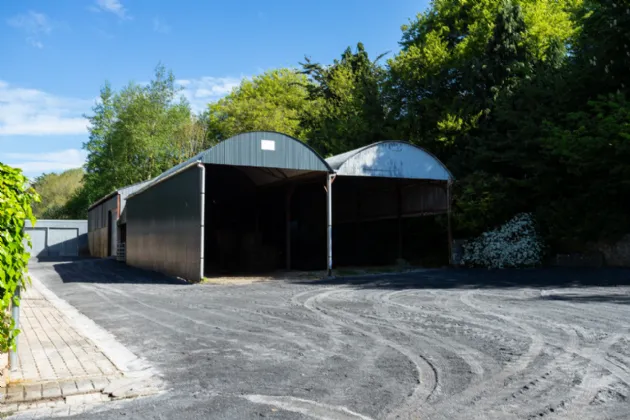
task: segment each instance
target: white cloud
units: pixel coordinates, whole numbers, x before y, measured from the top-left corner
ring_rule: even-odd
[[[126,9],[119,0],[96,0],[96,6],[89,9],[95,11],[103,11],[113,13],[121,19],[131,19]]]
[[[90,110],[95,100],[73,98],[57,96],[38,90],[17,87],[0,80],[0,136],[7,135],[43,135],[66,134],[87,134],[88,121],[81,116]]]
[[[166,34],[170,33],[171,31],[171,26],[169,25],[165,22],[157,17],[156,16],[153,20],[153,27],[154,31],[159,33]]]
[[[215,101],[228,94],[236,87],[240,84],[243,78],[225,77],[203,77],[198,79],[188,79],[178,80],[177,83],[184,88],[183,94],[190,103],[193,111],[197,112],[205,110],[209,102]]]
[[[53,30],[53,26],[49,19],[45,14],[32,11],[27,12],[29,13],[17,15],[7,20],[7,23],[11,26],[22,31],[27,35],[26,40],[28,43],[37,48],[43,48],[43,44],[41,38],[50,34]]]
[[[7,153],[2,156],[8,161],[12,161],[11,166],[21,168],[27,174],[40,174],[44,172],[61,171],[81,167],[85,162],[87,155],[86,151],[75,149],[62,150],[64,151],[45,153]]]

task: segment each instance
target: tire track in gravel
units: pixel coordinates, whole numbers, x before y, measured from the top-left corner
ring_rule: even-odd
[[[176,326],[155,320],[155,318],[130,309],[127,307],[114,302],[110,299],[106,298],[101,292],[108,294],[114,294],[125,297],[126,299],[158,312],[162,312],[174,317],[188,321],[214,330],[218,330],[235,334],[243,334],[260,337],[269,340],[271,339],[284,342],[290,346],[294,346],[304,350],[308,350],[308,346],[296,343],[295,340],[277,335],[232,328],[222,325],[212,324],[163,308],[152,305],[131,297],[126,293],[113,288],[106,288],[100,285],[81,285],[84,287],[91,288],[102,297],[113,303],[117,306],[130,313],[138,315],[164,327],[176,332],[198,337],[208,340],[210,337],[183,330]],[[235,338],[223,337],[218,337],[213,335],[210,341],[215,340],[219,340],[233,342]]]
[[[418,412],[425,402],[436,390],[438,386],[438,374],[431,362],[418,355],[401,345],[380,335],[363,328],[357,326],[358,321],[345,319],[336,311],[328,307],[322,307],[322,301],[332,295],[341,292],[334,289],[315,294],[304,301],[303,306],[312,311],[320,314],[333,324],[340,325],[358,332],[365,336],[369,337],[377,343],[391,348],[397,351],[412,362],[416,370],[418,377],[418,383],[409,397],[401,407],[396,408],[393,412],[389,414],[388,418],[407,419],[419,419]],[[328,312],[336,314],[336,316],[328,315]]]
[[[574,394],[569,393],[563,398],[549,405],[548,394],[553,393],[559,385],[567,381],[568,373],[576,370],[581,362],[579,358],[580,338],[573,326],[558,323],[548,318],[541,319],[534,313],[522,311],[515,302],[520,301],[511,297],[508,300],[505,294],[483,293],[483,295],[497,298],[504,305],[499,305],[493,301],[484,301],[485,306],[497,306],[497,310],[505,311],[507,299],[510,303],[509,308],[513,315],[519,317],[519,326],[527,325],[535,331],[547,331],[564,335],[565,339],[552,339],[550,335],[541,334],[544,344],[553,346],[560,354],[554,355],[553,359],[544,364],[539,366],[537,370],[531,372],[525,371],[514,375],[514,381],[497,392],[493,398],[483,399],[475,405],[476,409],[485,411],[496,405],[509,407],[507,411],[518,417],[525,411],[531,411],[532,403],[537,404],[544,403],[545,407],[535,410],[534,416],[539,417],[564,410]],[[532,292],[520,291],[521,295]]]
[[[627,384],[629,376],[621,367],[612,363],[605,357],[609,350],[621,337],[617,334],[594,346],[584,349],[579,339],[578,330],[585,336],[590,335],[581,327],[577,328],[557,320],[541,319],[535,312],[519,310],[514,303],[510,308],[529,322],[539,324],[533,328],[537,330],[548,330],[571,331],[571,338],[568,343],[551,335],[543,335],[544,342],[562,350],[562,354],[554,359],[550,366],[564,367],[568,371],[580,371],[579,362],[575,357],[587,361],[587,370],[579,386],[574,386],[556,406],[560,411],[548,406],[544,410],[535,412],[531,417],[539,417],[553,413],[568,419],[578,418],[600,391],[612,383],[613,376]],[[563,317],[572,317],[571,312],[567,308],[559,314]],[[596,322],[596,311],[590,310],[586,313],[592,313],[591,322]],[[612,376],[602,376],[601,369],[611,372]],[[505,295],[500,295],[488,293],[490,295],[505,299]],[[571,311],[580,311],[583,309],[572,306]],[[527,324],[521,320],[520,325]],[[520,291],[522,295],[528,291]],[[484,303],[492,305],[489,301]]]
[[[485,371],[481,361],[492,367],[495,361],[486,355],[475,349],[443,335],[438,334],[427,328],[419,328],[417,324],[412,328],[400,324],[413,324],[414,321],[393,316],[390,310],[390,306],[395,304],[389,300],[388,296],[396,292],[369,293],[368,298],[373,304],[375,315],[362,315],[362,317],[368,319],[371,324],[384,328],[402,332],[409,337],[419,341],[420,348],[434,348],[443,350],[438,352],[431,351],[431,357],[439,376],[445,375],[453,366],[450,355],[463,361],[473,376],[470,382],[476,382],[483,378]],[[432,403],[436,402],[431,399],[441,396],[441,392],[432,394],[432,398],[427,399]],[[440,360],[439,364],[433,361]],[[457,377],[457,381],[462,380]],[[347,316],[351,314],[346,312]]]
[[[430,319],[441,318],[472,325],[480,329],[491,330],[504,334],[505,328],[495,326],[494,324],[489,324],[487,317],[482,317],[479,313],[471,312],[463,312],[461,308],[455,308],[455,300],[459,301],[459,297],[454,297],[450,298],[446,297],[444,301],[445,305],[444,309],[440,310],[429,309],[422,306],[411,306],[401,302],[391,301],[396,305],[419,314],[429,315],[433,318]],[[407,290],[392,292],[392,296],[396,296],[411,293]],[[513,331],[512,335],[526,336],[526,332]],[[457,312],[462,312],[458,316]]]
[[[588,357],[588,363],[585,374],[583,375],[582,380],[572,400],[569,409],[564,413],[563,417],[569,419],[577,418],[584,409],[588,407],[599,391],[612,383],[613,379],[611,375],[603,376],[597,373],[595,367],[596,360],[600,359],[601,355],[606,353],[612,345],[622,337],[618,333],[603,341],[599,346],[590,348],[585,352]]]
[[[450,339],[433,331],[428,329],[424,329],[423,335],[430,334],[433,339],[441,343],[441,347],[445,347],[457,349],[459,357],[462,357],[471,368],[472,372],[481,380],[485,376],[487,376],[486,371],[491,371],[493,366],[498,364],[495,359],[471,346],[465,344],[453,339]],[[422,313],[425,311],[420,307],[415,307],[397,302],[391,298],[401,294],[401,291],[385,293],[382,298],[383,303],[396,306],[408,311],[418,313]],[[392,316],[389,306],[386,306],[389,319],[394,322],[400,322],[400,321],[413,323],[413,321],[407,321]],[[440,301],[444,307],[444,312],[449,311],[450,302],[446,295]],[[457,322],[471,322],[463,316],[461,318],[449,317]]]
[[[535,329],[508,316],[489,311],[476,302],[474,298],[475,291],[469,291],[460,295],[460,301],[475,311],[491,317],[497,318],[524,331],[530,336],[531,340],[530,344],[526,352],[515,360],[509,363],[499,372],[491,377],[476,384],[470,387],[464,392],[445,402],[436,408],[443,410],[443,418],[449,419],[459,417],[460,405],[466,405],[475,404],[475,408],[479,409],[475,403],[479,401],[484,394],[489,396],[490,402],[486,401],[486,406],[496,401],[495,397],[498,391],[502,390],[507,379],[516,375],[526,370],[541,353],[544,347],[544,342],[543,338]],[[511,331],[503,327],[504,334],[510,335]]]
[[[352,411],[343,406],[334,406],[320,403],[315,401],[292,397],[282,396],[250,395],[242,397],[254,403],[275,406],[279,407],[285,410],[302,414],[321,420],[372,420],[371,418]]]

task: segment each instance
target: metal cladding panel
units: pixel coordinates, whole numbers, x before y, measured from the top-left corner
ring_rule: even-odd
[[[111,210],[117,220],[118,215],[118,194],[114,194],[112,197],[92,208],[88,212],[88,235],[90,256],[104,258],[110,255],[110,251],[108,248],[108,215]],[[116,245],[116,233],[112,238],[112,243]]]
[[[120,215],[122,215],[126,205],[126,201],[128,196],[138,191],[147,185],[153,180],[149,180],[135,184],[119,189],[118,191],[120,195]]]
[[[253,132],[236,135],[222,142],[203,153],[201,158],[203,163],[259,167],[331,172],[330,167],[317,153],[303,142],[283,134],[272,132]]]
[[[24,231],[30,235],[33,247],[30,250],[31,258],[53,256],[76,256],[88,253],[88,225],[87,220],[44,220],[37,220],[34,228],[28,219],[25,223]]]
[[[327,159],[328,164],[335,170],[338,175],[380,177],[406,179],[421,179],[447,181],[453,178],[445,165],[434,156],[426,151],[409,143],[397,141],[384,141],[338,155]]]
[[[127,225],[126,258],[129,265],[160,272],[193,281],[199,281],[201,274],[201,245],[202,211],[201,207],[202,167],[194,166],[171,177],[153,185],[139,194],[130,197],[127,202]]]
[[[446,183],[440,184],[414,185],[402,190],[402,211],[403,215],[408,214],[433,214],[446,213],[448,210],[448,202],[447,187]]]

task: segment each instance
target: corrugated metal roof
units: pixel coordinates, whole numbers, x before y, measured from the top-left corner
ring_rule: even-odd
[[[382,141],[338,155],[326,159],[327,163],[338,175],[355,176],[366,176],[394,178],[440,180],[445,181],[454,179],[447,167],[431,153],[419,147],[407,142],[397,141]]]
[[[264,131],[259,131],[240,134],[227,139],[210,148],[162,173],[147,185],[129,196],[133,196],[155,185],[165,178],[195,163],[211,164],[274,169],[280,177],[288,178],[295,174],[299,174],[305,171],[319,171],[332,173],[333,171],[325,160],[309,146],[297,139],[281,133]],[[257,183],[263,182],[258,179]]]
[[[145,181],[140,182],[124,187],[117,189],[95,201],[88,209],[88,211],[92,209],[102,203],[108,200],[112,197],[118,194],[124,195],[126,196],[142,188],[153,180]]]

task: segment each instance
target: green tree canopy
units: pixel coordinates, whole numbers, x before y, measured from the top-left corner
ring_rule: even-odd
[[[114,92],[109,84],[105,84],[101,91],[100,99],[93,109],[93,114],[88,116],[90,123],[90,139],[83,147],[89,152],[86,166],[85,191],[81,192],[81,202],[92,202],[115,189],[153,178],[169,168],[204,149],[206,145],[206,135],[205,123],[200,123],[199,118],[193,115],[189,105],[184,98],[178,96],[180,89],[175,83],[175,77],[162,66],[157,66],[153,80],[145,85],[131,83],[119,92]]]
[[[388,138],[392,134],[387,122],[387,115],[382,90],[385,73],[383,68],[377,64],[380,57],[372,61],[363,45],[359,43],[354,53],[349,47],[344,52],[341,57],[328,66],[312,62],[308,57],[303,65],[303,73],[307,75],[312,82],[309,86],[309,98],[316,106],[308,113],[303,116],[303,124],[308,133],[310,145],[324,155],[333,155]]]
[[[84,172],[82,168],[77,168],[64,171],[60,173],[53,173],[43,174],[35,179],[32,186],[41,198],[41,202],[33,204],[33,213],[36,218],[50,219],[69,218],[64,209],[67,203],[74,194],[82,185]]]
[[[254,131],[277,131],[305,141],[308,136],[301,124],[302,117],[312,112],[317,105],[308,99],[308,80],[305,76],[292,69],[279,69],[268,71],[251,79],[244,79],[238,87],[225,97],[214,103],[209,104],[208,121],[208,136],[215,141],[220,141],[243,132]]]

